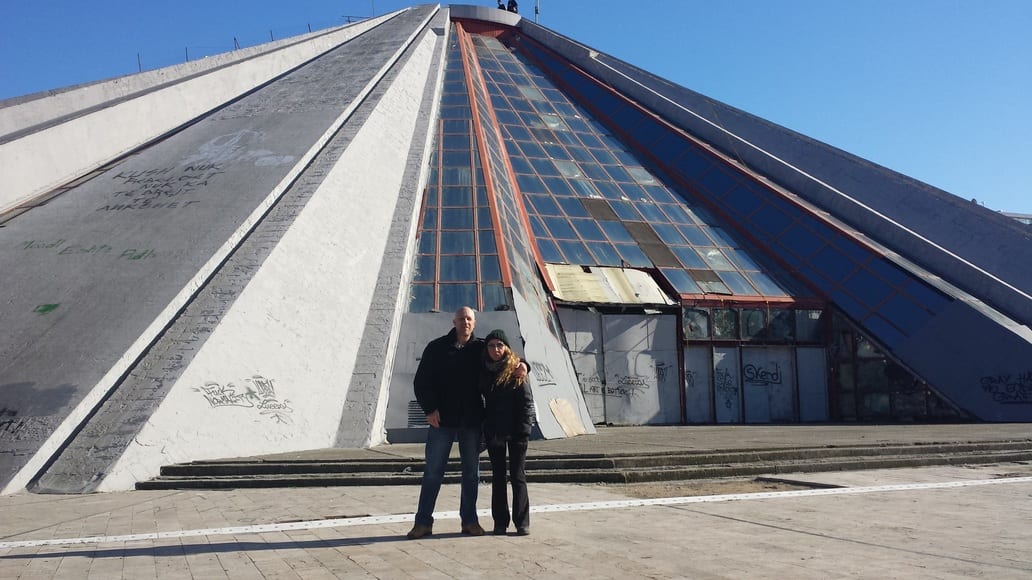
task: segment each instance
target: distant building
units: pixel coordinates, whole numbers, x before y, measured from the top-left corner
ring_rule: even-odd
[[[506,11],[487,6],[426,6],[156,71],[0,103],[0,329],[0,484],[11,490],[86,492],[127,488],[175,462],[420,440],[426,423],[410,387],[424,344],[450,330],[453,311],[466,304],[477,308],[479,335],[502,327],[532,364],[538,435],[551,439],[593,431],[595,424],[713,424],[947,420],[1032,421],[1032,249],[1027,228],[996,212],[691,91]]]

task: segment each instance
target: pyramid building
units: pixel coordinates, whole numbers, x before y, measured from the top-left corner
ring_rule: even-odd
[[[0,488],[70,494],[129,488],[172,462],[421,440],[426,423],[410,386],[424,344],[449,330],[454,310],[467,304],[478,310],[478,334],[502,327],[531,364],[538,437],[555,438],[591,433],[594,425],[703,424],[882,421],[1032,421],[1032,231],[1022,223],[664,80],[512,13],[487,7],[424,5],[356,23],[155,71],[0,102]]]

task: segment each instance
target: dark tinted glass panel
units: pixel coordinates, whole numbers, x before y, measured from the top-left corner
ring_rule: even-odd
[[[443,231],[440,233],[441,241],[441,246],[440,250],[442,254],[471,254],[475,252],[474,239],[474,232],[470,230],[466,231]]]
[[[742,337],[746,340],[754,340],[767,338],[767,311],[763,309],[742,309],[741,313],[742,319]]]
[[[739,335],[738,328],[739,324],[738,319],[738,311],[734,309],[726,309],[716,308],[712,310],[712,320],[713,338],[718,339],[738,339]]]
[[[478,232],[479,242],[479,248],[481,253],[493,253],[497,251],[494,233],[494,230],[483,230]]]
[[[652,262],[636,244],[616,244],[615,246],[620,255],[630,266],[646,268],[653,266]]]
[[[684,311],[683,322],[685,337],[690,340],[693,339],[707,339],[710,335],[710,327],[709,310],[702,308],[686,308]]]
[[[768,339],[775,341],[790,341],[794,339],[794,334],[795,324],[793,311],[789,310],[772,310],[769,315],[768,332]]]
[[[419,255],[416,259],[414,278],[415,281],[433,282],[435,280],[436,268],[436,257],[431,255]]]
[[[480,258],[480,281],[497,281],[501,280],[501,274],[498,256],[494,255],[482,255]]]
[[[476,281],[476,260],[475,256],[440,256],[440,269],[439,280],[444,281]]]
[[[569,262],[573,264],[590,265],[596,264],[593,256],[588,252],[583,243],[564,240],[557,242]]]
[[[500,284],[482,284],[482,293],[484,309],[488,311],[505,309],[508,305],[507,302],[506,293]]]
[[[692,278],[684,270],[672,269],[661,269],[662,273],[679,294],[700,294],[702,291]]]
[[[478,305],[477,284],[441,284],[439,287],[439,310],[443,312],[453,312],[464,306]]]
[[[437,254],[436,235],[434,232],[424,232],[420,234],[419,243],[419,252],[423,254]]]
[[[473,217],[474,213],[472,208],[445,208],[441,210],[441,227],[445,229],[473,229]]]
[[[554,263],[565,263],[566,261],[560,252],[557,246],[553,240],[539,238],[537,241],[539,250],[543,261]]]
[[[824,332],[824,327],[821,310],[795,310],[796,318],[796,335],[799,342],[812,342],[816,343],[823,342]]]
[[[434,307],[434,289],[433,285],[427,284],[412,284],[411,289],[409,311],[414,312],[430,312]]]

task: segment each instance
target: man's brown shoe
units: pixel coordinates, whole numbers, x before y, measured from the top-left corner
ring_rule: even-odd
[[[419,539],[426,536],[432,535],[432,526],[417,524],[415,524],[411,530],[407,534],[407,538],[411,540],[415,539]]]
[[[474,536],[482,536],[486,533],[477,521],[472,523],[466,524],[461,527],[461,533]]]

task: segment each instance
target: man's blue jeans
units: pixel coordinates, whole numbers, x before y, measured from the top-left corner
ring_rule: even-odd
[[[481,432],[479,427],[467,428],[429,427],[425,449],[425,462],[415,523],[422,525],[432,525],[434,521],[432,516],[443,479],[450,452],[454,441],[458,440],[462,472],[461,480],[460,515],[462,525],[478,523],[477,511],[476,507],[479,481],[479,448]]]

